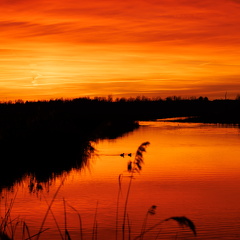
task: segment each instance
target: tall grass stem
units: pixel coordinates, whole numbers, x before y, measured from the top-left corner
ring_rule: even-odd
[[[83,240],[83,232],[82,221],[81,216],[77,210],[75,209],[77,208],[75,208],[69,204],[67,205],[72,208],[77,214],[79,219],[79,223],[80,235],[80,240]]]
[[[66,179],[66,175],[62,180],[53,197],[49,205],[44,217],[39,230],[38,234],[36,234],[37,238],[36,236],[36,240],[38,240],[40,236],[40,234],[43,232],[43,228],[48,215],[53,204],[63,184],[65,179]]]

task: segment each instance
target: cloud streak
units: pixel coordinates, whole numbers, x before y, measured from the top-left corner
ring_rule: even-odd
[[[4,89],[11,89],[18,97],[23,96],[47,96],[68,97],[87,94],[105,95],[112,94],[127,96],[145,94],[154,96],[158,94],[180,95],[207,94],[218,97],[226,87],[233,95],[240,86],[235,76],[239,76],[240,62],[240,11],[239,0],[232,1],[219,0],[217,4],[209,0],[178,0],[121,1],[117,0],[62,1],[50,0],[2,0],[0,8],[1,13],[0,28],[0,67],[1,71],[0,86]],[[28,87],[34,81],[34,92],[29,92]],[[32,71],[40,78],[33,80]],[[36,64],[34,69],[29,68],[29,64]],[[8,92],[4,90],[3,95],[8,96]],[[227,84],[230,78],[232,82]]]

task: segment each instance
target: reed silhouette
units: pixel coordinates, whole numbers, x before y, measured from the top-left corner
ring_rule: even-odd
[[[136,172],[140,172],[142,170],[143,158],[143,154],[146,150],[146,147],[151,143],[147,142],[143,142],[138,148],[136,152],[134,161],[129,161],[128,166],[128,171],[130,174],[129,178],[130,178],[127,191],[124,207],[123,221],[122,226],[122,239],[124,240],[125,238],[125,230],[126,226],[127,210],[129,197],[132,183],[133,177]]]
[[[50,229],[45,227],[46,221],[50,213],[51,214],[56,224],[59,233],[60,239],[64,240],[66,239],[71,240],[71,233],[68,228],[67,215],[67,207],[75,211],[78,216],[79,222],[79,238],[80,240],[84,239],[84,233],[82,225],[82,219],[79,211],[72,206],[63,198],[64,229],[61,230],[52,210],[53,205],[57,197],[60,190],[63,185],[66,178],[66,175],[62,177],[61,181],[52,198],[49,204],[46,200],[47,205],[47,209],[44,216],[37,233],[31,235],[27,223],[23,220],[19,218],[13,219],[11,217],[11,213],[17,194],[11,200],[6,209],[4,216],[1,216],[0,223],[0,239],[5,240],[12,240],[16,239],[16,230],[20,228],[21,235],[21,239],[33,239],[37,240],[41,238],[43,232],[48,231],[46,230]],[[138,148],[135,155],[134,159],[128,163],[128,173],[131,175],[128,175],[129,181],[127,189],[125,198],[123,211],[122,234],[122,239],[126,239],[126,238],[135,240],[139,239],[143,240],[145,235],[160,226],[165,222],[171,221],[175,221],[182,227],[186,227],[191,230],[195,237],[197,235],[196,228],[192,220],[184,216],[178,216],[170,217],[166,219],[159,221],[155,224],[147,228],[147,224],[148,216],[156,213],[157,206],[153,205],[149,208],[143,221],[142,227],[138,228],[141,230],[139,235],[138,235],[133,238],[131,231],[130,219],[127,211],[128,207],[128,203],[130,195],[130,191],[132,186],[132,182],[136,173],[140,173],[142,169],[143,162],[143,155],[150,143],[148,142],[143,142]],[[98,224],[97,219],[98,205],[98,201],[97,201],[92,231],[92,239],[98,239]],[[116,223],[116,233],[115,240],[119,239],[118,238],[118,227],[119,209],[118,211],[121,189],[121,185],[122,173],[119,176],[119,189],[117,202]],[[157,234],[156,239],[158,239],[159,231]],[[5,208],[7,205],[5,202]]]
[[[129,179],[128,187],[127,187],[125,199],[123,211],[123,219],[121,232],[122,234],[122,240],[128,239],[132,239],[130,221],[128,213],[128,204],[131,190],[132,186],[132,182],[135,177],[134,175],[141,172],[144,162],[143,155],[146,151],[146,149],[151,143],[147,141],[141,144],[138,148],[136,152],[135,157],[133,161],[129,161],[127,167],[128,173],[131,175],[127,176]],[[188,227],[193,233],[195,237],[197,235],[195,226],[193,222],[188,218],[184,216],[178,217],[178,216],[165,219],[158,222],[154,225],[146,229],[148,217],[149,215],[153,215],[156,213],[157,205],[152,205],[148,210],[143,221],[143,225],[142,225],[140,234],[133,239],[135,240],[139,239],[143,240],[146,233],[150,232],[161,225],[165,222],[172,220],[176,221],[182,227]],[[117,240],[119,231],[118,232],[119,224],[119,206],[120,196],[122,192],[122,182],[123,174],[119,174],[119,187],[117,199],[116,223],[116,232],[115,239]],[[156,239],[159,237],[157,235]]]

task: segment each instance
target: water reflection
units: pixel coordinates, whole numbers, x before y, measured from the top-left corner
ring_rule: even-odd
[[[101,123],[101,126],[92,125],[89,123],[81,126],[81,121],[78,126],[74,126],[74,131],[67,128],[59,128],[59,126],[54,130],[46,129],[37,131],[35,136],[29,129],[24,138],[12,135],[12,139],[0,139],[1,151],[0,186],[0,193],[3,188],[11,188],[16,183],[21,182],[22,178],[29,176],[34,179],[34,180],[39,187],[41,182],[46,182],[61,175],[65,172],[69,172],[73,169],[80,169],[87,166],[91,157],[95,152],[94,143],[102,139],[114,139],[130,132],[137,128],[138,124],[134,121],[130,120],[122,121],[119,128],[117,128],[120,120],[108,120],[107,122]],[[33,183],[30,184],[32,187]]]
[[[68,147],[64,142],[64,146],[59,144],[54,147],[51,144],[51,151],[48,147],[39,153],[37,152],[38,148],[31,148],[29,145],[30,149],[26,154],[17,156],[19,152],[15,147],[13,154],[9,153],[9,155],[6,160],[1,162],[0,175],[0,192],[3,187],[11,188],[14,183],[21,182],[24,177],[28,176],[32,179],[29,187],[30,191],[34,189],[34,191],[41,188],[41,183],[46,182],[61,175],[64,172],[68,172],[75,168],[81,168],[86,166],[90,157],[94,153],[94,149],[91,142],[85,142],[80,143],[76,145],[71,142]],[[33,181],[36,182],[37,188],[33,187],[34,185]],[[69,153],[65,152],[69,150]]]
[[[52,210],[62,232],[65,226],[63,197],[66,202],[67,224],[72,239],[80,239],[79,215],[73,209],[77,210],[81,216],[84,239],[91,239],[94,221],[96,214],[98,239],[115,239],[116,210],[118,191],[118,178],[119,174],[127,175],[127,163],[135,157],[135,152],[140,143],[147,141],[152,142],[144,156],[145,161],[140,174],[136,174],[132,184],[127,210],[133,238],[139,235],[144,223],[146,229],[161,221],[170,217],[184,216],[193,221],[196,226],[197,236],[196,238],[188,228],[179,228],[177,222],[171,221],[166,221],[145,235],[144,239],[155,239],[159,233],[159,239],[213,239],[234,240],[240,238],[239,206],[240,194],[239,190],[240,178],[239,174],[240,168],[239,158],[240,152],[240,142],[239,129],[220,126],[195,123],[155,122],[142,122],[142,126],[137,130],[121,138],[114,140],[103,140],[94,145],[99,156],[92,159],[92,168],[80,171],[73,169],[70,173],[54,179],[47,188],[51,191],[36,191],[29,194],[29,184],[32,180],[27,178],[13,188],[14,192],[4,191],[1,206],[3,210],[5,201],[12,199],[19,190],[13,206],[12,217],[20,216],[27,222],[32,234],[38,231],[48,207],[45,198],[49,204],[60,184],[61,188],[52,206]],[[41,237],[43,239],[61,239],[52,215],[50,213],[44,226],[48,229]],[[125,177],[122,182],[122,192],[119,205],[120,219],[122,221],[126,193],[127,193],[129,178]],[[148,216],[146,225],[144,220],[149,209],[152,205],[157,206],[155,215]],[[124,158],[119,154],[132,152],[132,156],[124,154]],[[37,183],[33,181],[35,188]]]

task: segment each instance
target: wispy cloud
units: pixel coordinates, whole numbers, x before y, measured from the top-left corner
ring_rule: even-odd
[[[41,96],[72,96],[88,94],[105,95],[103,94],[129,95],[148,94],[189,95],[204,93],[216,96],[226,89],[235,93],[240,86],[236,76],[239,76],[240,50],[239,40],[240,12],[239,1],[235,0],[228,1],[220,0],[216,2],[209,0],[165,0],[159,1],[155,0],[143,1],[96,0],[80,1],[71,0],[67,1],[47,0],[2,0],[0,7],[1,14],[0,27],[0,66],[1,70],[0,85],[2,89],[11,89],[11,94],[6,90],[3,95]]]
[[[15,33],[17,37],[34,38],[38,41],[38,37],[49,35],[49,36],[56,35],[55,40],[70,42],[74,41],[79,42],[104,42],[108,43],[113,42],[117,43],[165,42],[187,44],[195,42],[202,43],[212,43],[230,41],[234,44],[238,36],[236,32],[236,27],[240,22],[238,13],[234,7],[228,4],[223,1],[219,1],[217,5],[207,1],[148,1],[150,2],[139,1],[137,5],[134,1],[123,2],[119,1],[96,1],[93,0],[85,2],[71,1],[67,2],[47,1],[35,1],[35,4],[29,1],[24,1],[25,7],[21,7],[23,3],[14,2],[13,6],[8,6],[15,14],[5,16],[6,21],[1,22],[1,29],[4,31]],[[22,19],[27,19],[24,23]],[[31,6],[31,12],[28,11]],[[26,16],[23,18],[23,12]]]

